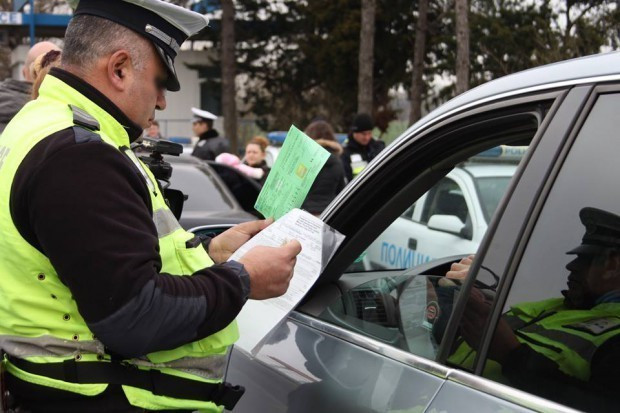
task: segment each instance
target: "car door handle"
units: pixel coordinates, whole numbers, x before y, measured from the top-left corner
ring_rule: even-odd
[[[417,248],[417,240],[412,238],[409,238],[408,243],[408,248],[412,250],[416,250]]]

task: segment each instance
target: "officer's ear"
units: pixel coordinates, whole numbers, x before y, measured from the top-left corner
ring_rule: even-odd
[[[108,60],[106,69],[107,71],[107,78],[114,88],[119,91],[124,91],[127,87],[127,77],[132,67],[130,54],[125,50],[121,49],[112,54]]]

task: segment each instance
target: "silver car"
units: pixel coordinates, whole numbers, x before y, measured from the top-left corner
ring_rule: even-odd
[[[607,211],[610,217],[620,216],[620,193],[614,184],[620,175],[620,115],[620,53],[587,57],[546,66],[501,78],[460,95],[416,123],[382,153],[334,200],[321,217],[347,237],[300,305],[271,334],[255,358],[236,348],[232,353],[227,381],[245,386],[246,392],[234,412],[383,412],[620,411],[619,388],[620,314],[613,312],[592,320],[546,328],[537,321],[556,313],[543,310],[526,328],[509,330],[519,338],[518,346],[533,357],[523,364],[509,341],[497,343],[506,313],[517,308],[533,308],[533,303],[562,302],[562,290],[575,288],[575,269],[565,269],[574,257],[565,255],[605,226],[610,232],[604,242],[615,243],[616,220],[588,222],[583,211]],[[445,278],[450,265],[464,256],[436,256],[429,262],[408,261],[408,269],[370,270],[362,264],[365,251],[381,240],[380,236],[460,163],[496,146],[529,147],[491,217],[481,244],[469,253],[476,254],[467,279],[452,281]],[[610,266],[603,281],[591,282],[590,289],[602,288],[602,284],[620,279],[620,269]],[[483,306],[473,324],[467,325],[475,296]],[[609,308],[616,308],[620,283],[607,296]],[[419,222],[422,226],[430,222],[432,212],[421,211]],[[576,346],[560,349],[556,344],[569,337]],[[465,344],[472,346],[467,354],[458,354]],[[579,368],[571,370],[573,360],[582,361]],[[452,216],[448,208],[439,215]],[[559,356],[569,351],[572,355],[563,359]],[[451,235],[463,233],[456,227]],[[587,309],[573,314],[583,316]],[[263,316],[256,313],[257,324]]]

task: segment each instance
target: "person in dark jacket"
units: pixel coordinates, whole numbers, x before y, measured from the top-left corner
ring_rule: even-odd
[[[214,160],[220,153],[229,152],[229,141],[224,137],[219,135],[218,131],[213,128],[213,123],[217,116],[207,111],[196,108],[191,108],[194,117],[192,127],[194,133],[199,139],[191,155],[204,160]]]
[[[11,79],[7,79],[0,83],[0,133],[2,132],[8,123],[19,110],[30,100],[30,96],[32,84],[28,82]]]
[[[358,114],[354,119],[350,132],[341,157],[347,180],[350,181],[362,171],[370,161],[376,157],[385,147],[385,142],[373,139],[372,132],[374,125],[372,118],[366,114]]]
[[[14,116],[27,102],[31,100],[31,94],[33,83],[36,78],[31,71],[31,66],[37,57],[45,54],[52,50],[60,50],[55,44],[47,41],[43,41],[35,44],[29,51],[26,57],[22,73],[24,80],[8,79],[0,82],[0,134],[8,123]]]
[[[256,180],[262,185],[264,184],[269,173],[270,169],[265,160],[266,150],[269,142],[265,137],[259,136],[255,136],[247,143],[243,163],[253,168],[259,168],[264,172],[260,178],[253,178]]]
[[[330,156],[325,164],[317,176],[301,208],[315,215],[320,214],[345,186],[345,173],[342,163],[339,158],[343,151],[341,145],[336,141],[333,129],[328,122],[321,120],[317,120],[308,125],[304,132],[324,148],[330,152]]]

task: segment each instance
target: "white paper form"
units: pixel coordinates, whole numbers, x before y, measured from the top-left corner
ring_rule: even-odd
[[[290,282],[288,290],[283,296],[266,300],[248,300],[237,318],[240,332],[240,338],[235,345],[254,356],[271,330],[280,323],[301,300],[313,285],[345,237],[313,215],[299,209],[294,209],[262,231],[241,247],[231,256],[230,260],[238,260],[248,251],[252,248],[260,245],[265,246],[278,247],[291,240],[298,240],[302,246],[302,250],[297,259],[293,277]]]

